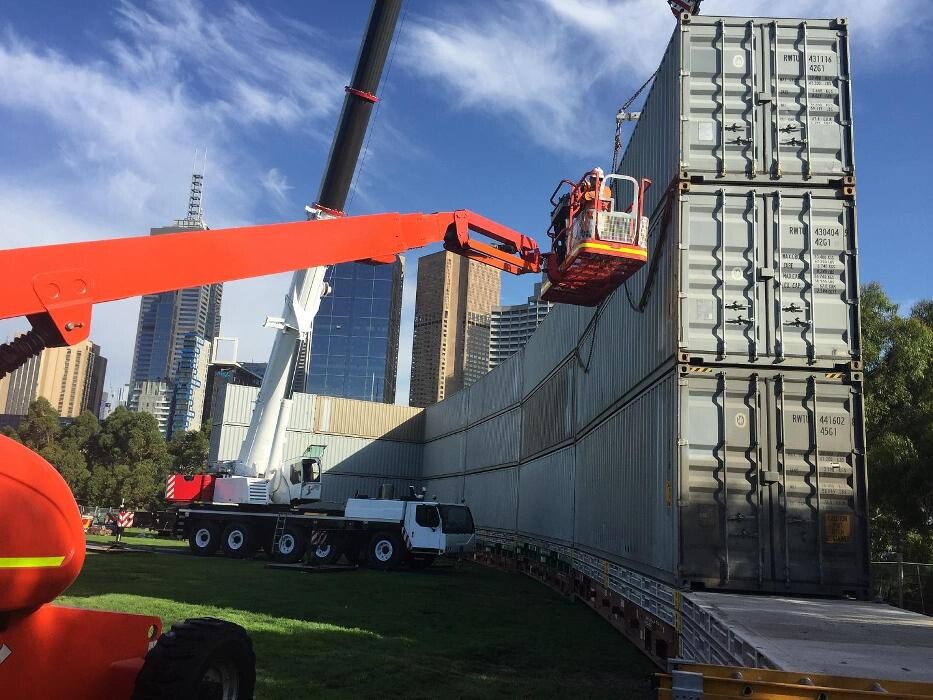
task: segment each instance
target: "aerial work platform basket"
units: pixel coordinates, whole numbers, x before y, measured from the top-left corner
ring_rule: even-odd
[[[647,262],[648,219],[644,214],[644,196],[651,183],[650,179],[613,174],[606,176],[600,168],[594,168],[576,183],[563,179],[552,196],[552,223],[548,233],[552,240],[552,249],[545,266],[546,279],[542,287],[541,300],[587,306],[597,305]],[[565,184],[570,189],[559,195]]]

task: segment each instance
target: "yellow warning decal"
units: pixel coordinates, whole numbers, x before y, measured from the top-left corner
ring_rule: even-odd
[[[828,544],[845,544],[851,542],[851,519],[849,514],[841,513],[828,513],[824,515],[824,541]]]
[[[833,380],[842,378],[842,373],[825,373],[825,375],[824,375],[826,379],[833,379]]]
[[[586,241],[579,244],[574,250],[575,253],[581,250],[603,250],[618,253],[624,253],[640,257],[647,258],[647,249],[628,246],[611,245],[603,243],[598,243],[590,241]]]
[[[0,557],[0,569],[9,568],[53,568],[61,566],[65,558],[64,556],[53,556],[49,557]]]
[[[694,366],[690,366],[687,370],[691,373],[712,373],[714,369],[710,367]]]

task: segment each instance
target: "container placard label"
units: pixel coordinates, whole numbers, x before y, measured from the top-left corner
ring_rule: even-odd
[[[824,541],[828,544],[848,544],[851,540],[851,518],[850,514],[844,513],[828,513],[824,515]]]

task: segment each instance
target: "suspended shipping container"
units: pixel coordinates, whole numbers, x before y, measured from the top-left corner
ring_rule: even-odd
[[[683,18],[673,34],[622,159],[618,172],[652,179],[654,185],[648,193],[646,211],[654,216],[668,186],[676,180],[731,182],[757,180],[766,185],[787,184],[850,186],[854,181],[851,89],[847,22],[843,19],[785,19],[701,16]]]

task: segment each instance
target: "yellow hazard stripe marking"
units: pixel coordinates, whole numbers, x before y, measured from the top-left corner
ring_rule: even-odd
[[[64,556],[53,556],[49,557],[0,557],[0,569],[7,568],[52,568],[61,566],[65,558]]]
[[[601,243],[589,242],[583,242],[576,247],[575,251],[588,249],[605,250],[612,252],[626,253],[647,258],[647,251],[641,248],[625,246],[615,246]]]

